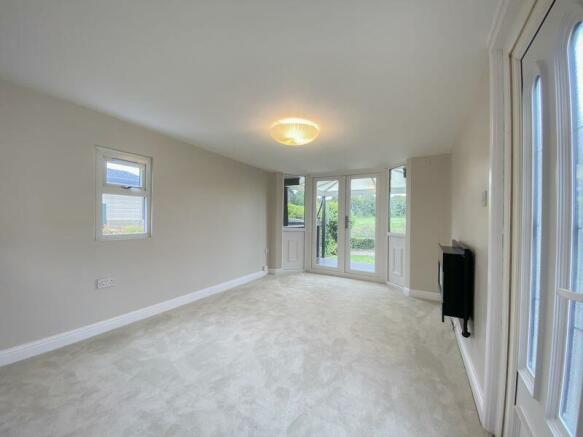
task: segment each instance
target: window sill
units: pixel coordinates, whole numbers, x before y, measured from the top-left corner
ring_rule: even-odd
[[[110,241],[131,240],[138,240],[142,239],[143,240],[150,239],[152,235],[148,234],[123,234],[121,235],[111,235],[105,236],[101,235],[96,237],[97,242],[98,241]]]

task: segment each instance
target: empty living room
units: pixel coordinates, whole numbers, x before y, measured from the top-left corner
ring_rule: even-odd
[[[0,0],[0,437],[122,436],[363,437],[583,437],[583,0],[387,0],[286,2],[279,0]]]

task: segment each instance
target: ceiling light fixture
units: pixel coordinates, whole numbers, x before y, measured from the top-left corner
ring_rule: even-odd
[[[271,135],[274,140],[282,144],[292,146],[298,146],[310,143],[318,137],[320,129],[318,125],[312,121],[300,118],[287,118],[276,121],[271,127]]]

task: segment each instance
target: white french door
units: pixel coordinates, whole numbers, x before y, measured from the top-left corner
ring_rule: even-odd
[[[520,147],[521,162],[519,175],[520,220],[518,256],[519,261],[519,291],[518,370],[512,435],[537,437],[558,436],[583,437],[583,418],[581,400],[583,392],[583,27],[583,0],[556,0],[521,61],[522,86],[520,103],[522,124]]]
[[[317,271],[367,277],[379,277],[378,263],[379,229],[381,224],[378,219],[380,203],[377,188],[379,184],[379,174],[313,178],[312,252],[312,270]]]

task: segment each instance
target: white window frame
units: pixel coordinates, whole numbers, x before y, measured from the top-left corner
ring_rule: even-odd
[[[306,227],[306,183],[307,177],[305,176],[298,175],[284,174],[283,179],[283,189],[285,193],[286,188],[285,184],[285,180],[289,178],[289,179],[294,178],[304,178],[304,211],[303,226],[296,226],[284,225],[282,220],[282,226],[284,231],[305,231]],[[282,191],[282,202],[284,202],[285,197]],[[282,204],[282,209],[287,205]]]
[[[583,21],[583,7],[574,4],[569,13],[563,19],[561,33],[559,37],[556,63],[557,69],[557,132],[559,132],[557,150],[558,187],[557,224],[557,263],[553,336],[548,390],[549,394],[545,408],[545,413],[554,436],[569,436],[568,430],[560,417],[560,409],[564,375],[569,301],[581,298],[569,290],[571,278],[572,234],[572,169],[573,149],[576,145],[572,137],[573,114],[571,98],[573,77],[571,51],[571,39],[577,25]],[[579,416],[578,430],[581,432],[583,414]]]
[[[407,177],[407,168],[406,163],[402,163],[402,164],[390,167],[387,173],[388,182],[387,209],[387,224],[386,222],[387,230],[387,235],[406,236],[408,227],[407,218],[408,206],[408,199],[407,192],[405,192],[406,204],[405,231],[404,233],[397,232],[393,232],[390,227],[391,211],[391,201],[390,197],[391,193],[391,172],[396,169],[403,168],[406,187],[407,190],[407,186],[408,182]]]
[[[151,237],[152,233],[152,158],[144,156],[98,146],[96,148],[96,220],[95,224],[96,234],[96,240],[118,240],[143,239]],[[102,198],[103,194],[109,194],[141,197],[145,199],[145,233],[105,235],[103,234],[102,213]],[[107,162],[112,160],[123,161],[143,167],[142,187],[124,187],[118,184],[107,183],[106,178]]]
[[[573,115],[571,98],[573,77],[571,52],[570,51],[572,36],[578,24],[583,22],[583,8],[575,3],[563,20],[561,32],[558,36],[556,67],[557,73],[556,83],[557,87],[557,152],[558,181],[557,230],[557,269],[555,281],[556,287],[555,292],[553,322],[554,326],[553,333],[547,402],[545,408],[545,414],[552,432],[556,436],[566,437],[570,435],[560,416],[560,411],[565,365],[565,359],[569,302],[580,299],[580,295],[569,290],[571,278],[571,260],[573,244],[572,237],[572,177],[573,152],[575,145],[572,136]],[[579,433],[583,425],[583,414],[581,414],[577,428]]]

